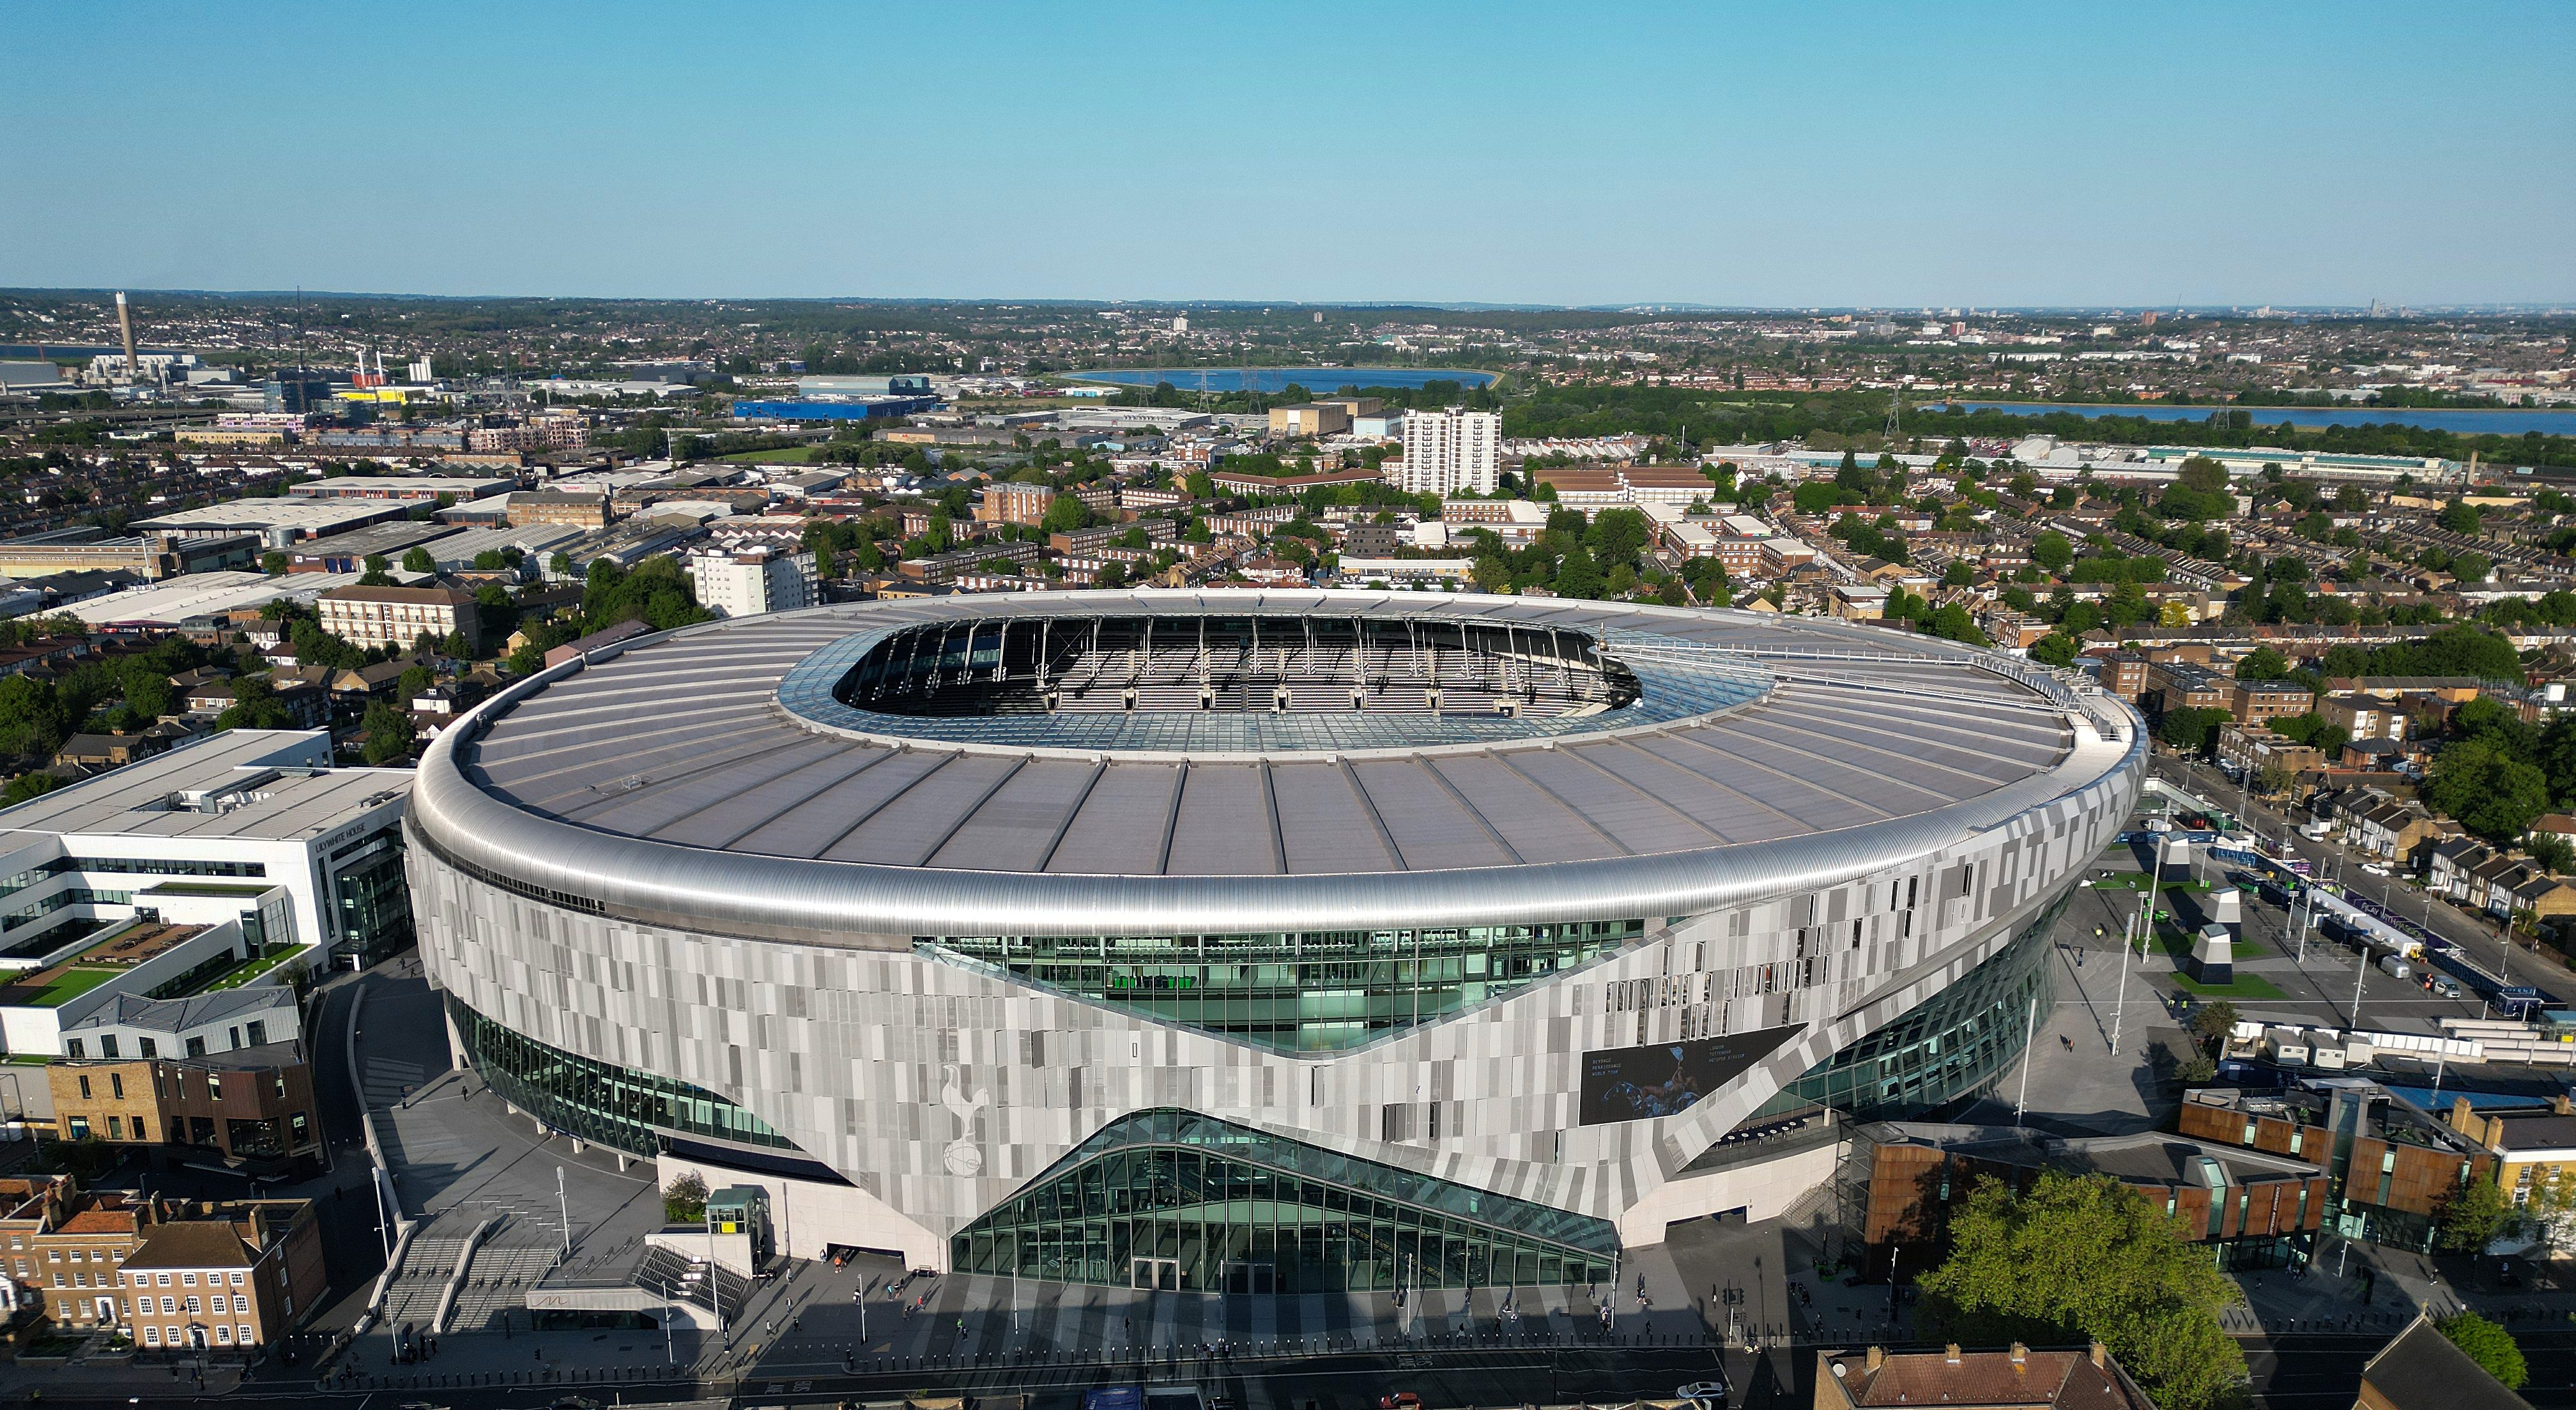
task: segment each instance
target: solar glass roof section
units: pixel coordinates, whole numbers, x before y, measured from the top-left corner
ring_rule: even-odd
[[[494,797],[587,830],[685,847],[915,870],[1115,877],[1332,876],[1611,861],[1774,842],[1934,813],[2029,783],[2071,757],[2077,711],[2044,674],[1892,632],[1724,613],[1469,595],[1157,592],[1050,594],[851,605],[691,629],[590,664],[495,711],[462,759],[466,778]],[[812,707],[864,645],[905,624],[1125,615],[1276,614],[1303,608],[1334,619],[1377,612],[1585,632],[1639,675],[1642,706],[1568,721],[1588,728],[1479,734],[1444,726],[1548,722],[1385,715],[1093,712],[1128,744],[1065,749],[1058,716],[877,716],[868,731],[822,722],[796,707]],[[999,721],[1026,723],[1028,733],[958,731]],[[1224,728],[1287,720],[1298,732]]]

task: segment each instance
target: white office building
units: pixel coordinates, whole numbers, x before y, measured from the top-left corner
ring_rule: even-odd
[[[1500,465],[1500,414],[1451,408],[1440,412],[1409,411],[1403,416],[1401,433],[1404,449],[1399,487],[1409,493],[1447,495],[1463,493],[1491,494],[1496,488]]]
[[[810,551],[788,552],[765,546],[752,546],[734,550],[693,553],[686,561],[700,604],[722,617],[731,618],[802,609],[816,604],[815,559]]]

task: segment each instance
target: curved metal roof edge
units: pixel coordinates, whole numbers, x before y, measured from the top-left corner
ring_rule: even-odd
[[[503,690],[437,739],[423,756],[410,804],[411,819],[436,846],[470,865],[547,890],[596,900],[611,910],[696,919],[718,933],[808,939],[818,927],[901,934],[1156,934],[1561,922],[1582,919],[1684,916],[1819,888],[1939,850],[2040,807],[2142,774],[2146,744],[2132,712],[2123,738],[2077,728],[2074,748],[2052,768],[1978,797],[1908,817],[1778,840],[1592,861],[1418,872],[1215,876],[1060,874],[937,870],[718,851],[622,836],[537,816],[487,793],[463,775],[456,752],[515,703],[582,668],[575,660]]]

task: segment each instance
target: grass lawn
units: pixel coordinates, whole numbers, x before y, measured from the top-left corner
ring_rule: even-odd
[[[243,962],[193,991],[199,994],[240,988],[258,979],[298,953],[303,947],[289,945],[271,946],[264,955]]]
[[[2277,987],[2258,975],[2238,974],[2225,984],[2207,984],[2183,974],[2177,973],[2169,977],[2184,991],[2202,997],[2280,1000],[2288,997]]]
[[[28,1000],[31,1006],[46,1007],[57,1006],[90,991],[124,971],[121,966],[77,965],[67,970],[57,979]]]
[[[2164,926],[2159,926],[2155,936],[2157,947],[2178,963],[2190,960],[2198,937]],[[2272,950],[2258,941],[2239,937],[2231,945],[2231,958],[2240,960],[2270,957]]]
[[[808,463],[812,459],[813,447],[783,447],[735,453],[720,458],[730,463]]]
[[[2143,891],[2149,887],[2151,879],[2147,872],[2116,872],[2111,876],[2094,878],[2093,885],[2096,889],[2117,889]],[[2212,888],[2207,882],[2169,878],[2162,889],[2169,891],[2207,892]],[[2174,868],[2179,878],[2181,868]]]

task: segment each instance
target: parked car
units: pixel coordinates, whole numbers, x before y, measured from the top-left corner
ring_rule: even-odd
[[[1724,1380],[1708,1380],[1685,1384],[1677,1388],[1674,1398],[1699,1402],[1710,1405],[1724,1405],[1728,1398],[1728,1388]]]
[[[1408,1391],[1401,1391],[1382,1396],[1378,1402],[1379,1410],[1421,1410],[1423,1402],[1419,1394]]]

